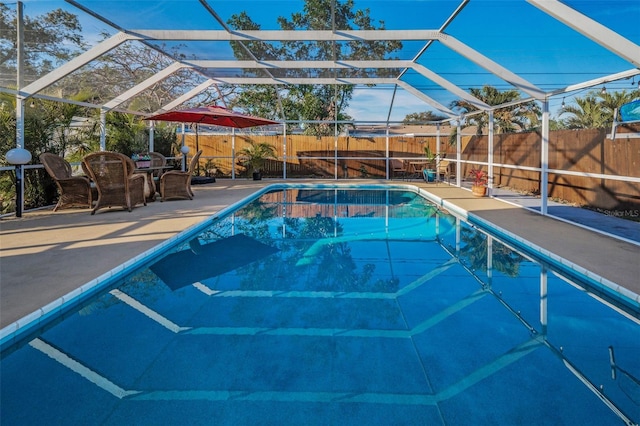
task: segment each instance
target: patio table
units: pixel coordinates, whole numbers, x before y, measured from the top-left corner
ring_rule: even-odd
[[[154,173],[158,171],[160,176],[164,171],[173,169],[173,167],[167,165],[165,166],[158,166],[152,167],[138,168],[134,169],[134,173],[139,174],[143,174],[145,179],[145,189],[144,191],[147,202],[151,202],[155,201],[155,196],[157,192],[155,182]]]
[[[427,167],[429,163],[423,160],[421,161],[408,161],[408,169],[406,170],[405,177],[407,180],[411,180],[415,178],[419,180],[422,176],[422,170]]]

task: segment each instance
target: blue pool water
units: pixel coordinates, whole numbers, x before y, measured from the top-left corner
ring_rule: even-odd
[[[623,305],[573,276],[568,278],[532,253],[519,252],[489,233],[470,225],[410,191],[291,189],[269,192],[178,239],[172,248],[154,257],[44,329],[4,351],[0,366],[2,425],[48,424],[153,425],[178,424],[343,425],[347,424],[412,425],[580,424],[585,425],[637,424],[640,419],[640,314],[636,307]]]

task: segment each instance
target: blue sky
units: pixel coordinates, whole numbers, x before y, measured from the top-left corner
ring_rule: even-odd
[[[620,59],[588,39],[551,18],[524,0],[471,0],[445,32],[463,42],[498,63],[547,91],[633,68],[630,63]],[[219,24],[194,0],[165,1],[137,0],[124,1],[80,0],[81,4],[106,16],[114,22],[127,28],[220,29]],[[374,21],[383,20],[387,29],[438,29],[458,5],[458,0],[355,0],[355,8],[368,8]],[[434,43],[417,62],[465,89],[490,84],[504,90],[512,87],[439,43]],[[564,3],[616,31],[636,44],[640,44],[640,2],[636,0],[568,0]],[[265,29],[278,29],[277,16],[291,17],[291,13],[301,11],[304,2],[297,0],[209,0],[209,4],[224,20],[244,10]],[[356,88],[348,113],[358,120],[386,121],[393,93],[393,86],[371,88]],[[25,0],[25,14],[38,14],[61,7],[79,15],[87,41],[96,42],[96,33],[109,28],[65,2],[41,0]],[[421,100],[400,88],[396,93],[390,120],[400,120],[409,113],[434,110]],[[405,77],[413,85],[444,105],[448,105],[455,97],[423,77],[414,75]],[[399,59],[412,60],[425,41],[404,43],[404,48],[395,54]],[[632,90],[631,81],[609,82],[608,90]],[[562,95],[551,99],[552,116],[560,109]],[[212,48],[207,56],[224,58],[230,53]],[[584,91],[565,96],[567,103],[577,96],[586,95]]]

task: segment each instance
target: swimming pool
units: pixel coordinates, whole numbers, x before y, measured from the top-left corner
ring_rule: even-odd
[[[557,261],[540,262],[535,253],[518,252],[495,236],[435,206],[415,192],[301,188],[269,192],[189,232],[126,275],[46,329],[4,352],[1,366],[2,424],[536,424],[634,424],[640,417],[640,327],[636,311],[590,285],[554,270]]]

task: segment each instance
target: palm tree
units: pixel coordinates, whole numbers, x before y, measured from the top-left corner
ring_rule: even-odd
[[[607,124],[612,123],[614,111],[624,105],[640,97],[640,90],[633,90],[630,92],[623,90],[621,91],[600,93],[598,96],[601,98],[601,104],[606,116]]]
[[[266,142],[260,142],[250,141],[249,145],[240,150],[239,153],[243,157],[242,163],[248,170],[251,169],[254,174],[254,179],[259,179],[261,170],[268,159],[275,159],[276,155],[275,148],[270,144]]]
[[[569,129],[605,128],[607,124],[607,113],[594,94],[590,94],[583,98],[576,97],[574,101],[576,105],[566,105],[559,115],[570,114],[572,115],[563,121]]]
[[[537,126],[539,121],[540,113],[538,105],[533,101],[522,104],[505,107],[495,111],[494,116],[494,122],[495,130],[499,133],[505,133],[526,130]],[[471,95],[489,105],[500,105],[520,99],[520,93],[516,90],[501,91],[489,85],[484,85],[482,89],[470,88]],[[488,127],[488,115],[484,113],[471,116],[463,126],[464,127],[475,125],[477,128],[476,134],[481,135]],[[460,113],[464,114],[479,110],[466,100],[454,100],[449,107],[457,109]],[[454,144],[457,131],[455,129],[450,138],[450,142]]]

